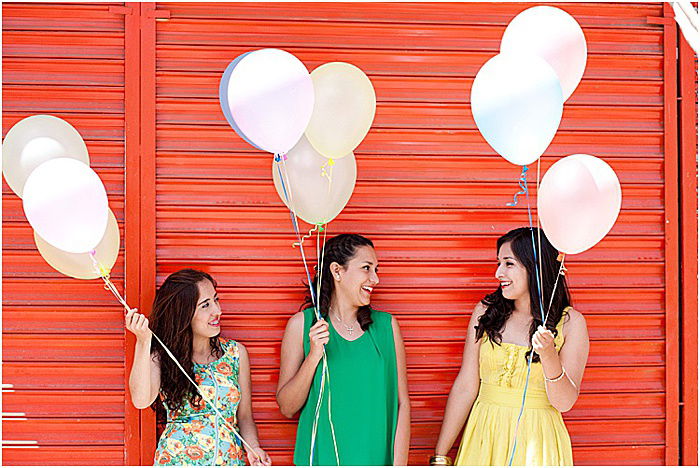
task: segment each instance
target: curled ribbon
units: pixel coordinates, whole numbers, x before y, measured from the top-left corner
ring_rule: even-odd
[[[332,185],[333,166],[335,165],[335,161],[331,158],[329,158],[326,163],[323,164],[321,168],[321,176],[328,179],[328,192],[330,193]]]
[[[317,231],[319,232],[323,232],[324,228],[322,224],[318,224],[313,227],[312,227],[307,234],[302,237],[301,237],[299,242],[295,242],[293,243],[293,247],[301,247],[304,241],[309,238],[312,237],[312,234]]]
[[[513,202],[506,203],[506,206],[513,207],[517,205],[519,200],[517,199],[521,195],[528,195],[527,180],[527,173],[528,169],[527,166],[523,166],[521,174],[518,183],[521,189],[521,190],[514,195]]]

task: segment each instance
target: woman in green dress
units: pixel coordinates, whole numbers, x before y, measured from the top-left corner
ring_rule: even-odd
[[[277,401],[282,413],[290,419],[300,410],[294,457],[295,465],[407,465],[410,433],[410,409],[408,395],[404,347],[398,323],[390,314],[371,309],[370,302],[372,291],[379,281],[377,274],[378,263],[373,244],[369,239],[355,234],[342,234],[327,241],[324,248],[322,268],[312,282],[314,292],[320,279],[319,310],[322,318],[317,321],[311,297],[306,298],[304,310],[296,314],[288,321],[282,344],[280,373],[277,392]],[[324,348],[327,359],[327,370],[322,397],[319,405],[324,367],[323,362]]]

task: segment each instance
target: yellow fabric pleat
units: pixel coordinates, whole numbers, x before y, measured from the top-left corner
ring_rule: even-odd
[[[484,338],[480,348],[480,375],[481,381],[479,393],[470,413],[459,450],[455,461],[455,465],[508,465],[527,373],[526,347],[505,342],[499,346]],[[515,455],[513,461],[513,466],[534,465],[563,466],[573,465],[571,441],[560,412],[551,405],[547,397],[541,363],[532,364],[524,412],[519,425]],[[562,326],[568,314],[565,313],[557,328],[558,332],[554,342],[558,351],[564,343]]]

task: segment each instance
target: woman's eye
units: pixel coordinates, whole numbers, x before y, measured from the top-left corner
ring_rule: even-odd
[[[209,305],[209,303],[206,303],[202,305],[202,308],[207,308]]]
[[[369,271],[369,266],[367,265],[362,268],[368,271]]]

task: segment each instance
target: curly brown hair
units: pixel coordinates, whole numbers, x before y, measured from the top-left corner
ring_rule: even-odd
[[[530,311],[533,318],[529,332],[530,340],[542,322],[537,281],[535,257],[534,253],[537,252],[537,258],[541,260],[542,294],[545,311],[552,296],[552,291],[559,271],[558,252],[549,241],[542,230],[526,227],[515,229],[500,237],[497,241],[497,251],[508,242],[516,258],[526,268],[528,280],[528,289],[530,297]],[[490,341],[500,345],[502,338],[501,332],[506,322],[513,312],[515,304],[513,300],[506,299],[503,295],[500,285],[497,290],[484,297],[481,302],[487,308],[475,327],[475,339],[479,340],[486,334]],[[560,320],[566,307],[571,305],[571,300],[567,284],[566,278],[562,276],[556,289],[549,314],[547,318],[546,328],[557,335],[556,327]],[[535,243],[535,250],[533,250],[533,234],[536,240],[539,234],[540,241]],[[539,357],[536,353],[533,357],[533,362],[539,361]],[[541,252],[536,244],[541,243]],[[526,353],[527,359],[531,350]]]
[[[163,341],[193,381],[195,377],[192,357],[193,335],[191,324],[199,297],[198,283],[209,280],[216,289],[217,282],[207,273],[192,269],[183,269],[168,276],[156,293],[151,314],[149,317],[150,327],[154,334]],[[201,398],[194,386],[181,371],[155,339],[151,345],[151,353],[159,357],[161,378],[161,393],[168,408],[174,411],[180,410],[188,399],[193,406],[199,405]],[[219,358],[223,353],[218,335],[209,339],[212,355]]]

